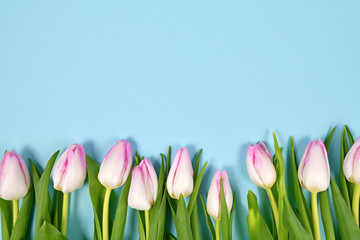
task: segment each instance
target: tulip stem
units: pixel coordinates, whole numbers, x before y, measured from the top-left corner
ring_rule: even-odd
[[[272,209],[275,221],[276,229],[278,233],[279,231],[279,213],[278,209],[277,204],[274,197],[272,192],[270,188],[267,188],[266,191],[268,195]]]
[[[12,200],[13,206],[13,225],[15,225],[18,215],[19,211],[19,201],[17,200]]]
[[[146,240],[150,239],[149,238],[150,220],[149,211],[145,211],[145,224],[146,236]]]
[[[70,193],[65,193],[63,194],[63,198],[62,215],[61,232],[63,236],[66,236],[67,228],[68,211],[68,205],[69,197]]]
[[[102,226],[103,224],[103,240],[108,240],[109,238],[109,229],[108,225],[109,213],[109,205],[110,197],[112,189],[108,188],[107,187],[105,194],[104,200],[103,213]]]
[[[219,220],[215,220],[216,226],[216,240],[221,240],[220,231],[220,218]]]
[[[315,240],[319,240],[321,239],[320,232],[319,220],[318,213],[317,197],[317,193],[311,193],[311,206],[312,210],[313,224],[314,230],[313,228]]]
[[[354,193],[353,192],[352,206],[352,210],[353,216],[358,226],[359,226],[359,204],[360,190],[360,186],[359,184],[355,184]]]

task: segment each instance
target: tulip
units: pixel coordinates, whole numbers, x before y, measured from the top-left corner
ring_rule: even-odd
[[[132,151],[131,144],[125,141],[126,140],[121,140],[115,144],[107,154],[103,160],[101,164],[100,169],[98,176],[100,183],[104,186],[109,189],[113,189],[122,186],[126,181],[129,175],[132,165]]]
[[[181,194],[185,198],[191,194],[193,190],[193,170],[189,153],[187,147],[182,147],[176,152],[175,158],[168,175],[166,186],[167,186],[167,190],[169,194],[172,198],[179,199]]]
[[[359,162],[360,158],[360,138],[358,138],[354,144],[352,146],[346,156],[343,163],[343,170],[344,174],[348,181],[349,181],[355,184],[352,203],[352,210],[354,218],[358,226],[359,226],[359,209],[360,187],[360,166]]]
[[[1,161],[0,168],[0,197],[6,200],[17,200],[24,197],[27,193],[29,189],[30,185],[30,177],[28,169],[24,161],[20,155],[14,151],[10,151],[5,153]]]
[[[258,143],[248,147],[246,159],[246,163],[249,176],[253,183],[257,186],[265,189],[269,198],[273,213],[277,230],[279,230],[279,213],[276,201],[271,190],[271,188],[275,182],[277,177],[275,168],[273,162],[272,156],[266,145],[262,142]]]
[[[131,183],[128,196],[128,205],[132,208],[134,208],[138,210],[145,211],[145,229],[146,239],[150,238],[149,237],[149,233],[150,219],[149,211],[152,205],[155,203],[157,194],[158,182],[158,178],[155,171],[153,166],[150,161],[146,158],[140,162],[140,164],[133,169],[132,174]]]
[[[232,191],[226,170],[222,171],[218,169],[215,174],[212,180],[209,190],[207,198],[206,208],[209,215],[215,219],[216,227],[216,240],[221,240],[220,233],[220,226],[221,206],[221,188],[220,184],[222,179],[222,184],[224,193],[227,210],[228,213],[230,213],[233,203],[233,198]]]
[[[132,166],[132,151],[131,144],[125,141],[126,140],[121,140],[114,145],[107,154],[103,160],[101,164],[98,176],[98,179],[100,182],[106,189],[104,200],[103,211],[103,217],[102,221],[103,229],[102,228],[103,236],[103,240],[108,240],[109,236],[108,223],[109,205],[110,197],[112,189],[122,186],[126,181],[130,173]]]
[[[299,165],[298,172],[298,176],[300,184],[306,189],[311,192],[311,200],[314,234],[315,240],[321,239],[320,235],[320,231],[318,215],[317,202],[317,193],[325,190],[329,187],[330,181],[330,171],[327,153],[325,146],[321,139],[315,140],[317,141],[312,141],[308,144],[302,157]]]
[[[276,171],[273,162],[271,154],[266,146],[262,141],[257,144],[252,145],[254,146],[249,146],[247,152],[246,161],[248,173],[250,178],[254,184],[265,189],[270,189],[276,180]]]
[[[16,220],[18,215],[19,208],[19,204],[18,200],[26,195],[29,189],[30,185],[30,177],[28,169],[24,161],[20,155],[14,151],[10,151],[5,153],[1,161],[0,166],[0,198],[7,200],[12,200],[13,206],[13,224],[15,225]]]
[[[132,174],[131,183],[128,198],[128,205],[133,208],[144,211],[148,211],[155,202],[157,194],[158,180],[156,173],[153,166],[147,157],[146,159],[142,160],[138,166],[133,169]]]
[[[62,220],[61,229],[61,233],[66,237],[67,226],[68,206],[69,196],[70,192],[72,192],[82,187],[86,176],[86,158],[85,151],[82,145],[78,144],[73,144],[65,150],[56,163],[53,172],[53,176],[54,188],[64,193],[63,197]]]
[[[330,181],[330,171],[327,153],[327,151],[321,139],[317,139],[319,140],[312,141],[308,144],[302,157],[299,165],[298,172],[298,176],[300,184],[306,189],[312,193],[317,193],[325,190],[329,187]]]
[[[233,199],[232,192],[230,184],[226,170],[225,170],[221,172],[221,170],[217,170],[212,180],[209,190],[207,200],[207,206],[206,204],[208,214],[214,218],[214,219],[219,220],[220,218],[220,211],[221,207],[220,196],[221,192],[220,191],[220,181],[222,178],[222,183],[224,191],[227,208],[229,214],[233,204]]]

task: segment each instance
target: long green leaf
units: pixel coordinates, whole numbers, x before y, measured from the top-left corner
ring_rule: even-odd
[[[164,159],[161,153],[160,155],[161,161],[161,166],[159,174],[159,179],[158,184],[157,195],[156,200],[154,206],[151,207],[150,212],[150,225],[149,236],[149,240],[156,240],[159,228],[159,222],[162,218],[159,214],[160,208],[162,201],[164,182],[164,170],[165,172]]]
[[[111,235],[111,240],[122,239],[124,234],[126,221],[127,211],[128,207],[127,203],[129,190],[131,182],[131,172],[122,190],[120,198],[118,204],[116,212]]]
[[[1,227],[2,239],[5,240],[9,240],[12,228],[12,211],[11,213],[12,206],[12,202],[10,201],[5,200],[1,198],[0,199],[1,218]]]
[[[341,136],[341,140],[340,155],[340,190],[345,201],[350,210],[351,209],[351,205],[350,201],[349,194],[347,186],[346,179],[344,175],[342,167],[345,156],[345,145],[344,147],[345,139],[345,129],[344,129]]]
[[[346,124],[345,127],[347,134],[350,146],[351,147],[354,143],[354,138],[348,126]]]
[[[310,240],[312,239],[312,235],[310,235],[300,222],[297,217],[293,211],[289,202],[288,199],[287,199],[283,197],[284,209],[283,213],[284,225],[287,230],[289,234],[290,239],[299,240]]]
[[[23,201],[21,205],[20,211],[14,227],[11,234],[11,240],[16,240],[25,239],[29,223],[29,220],[32,208],[34,196],[34,190],[32,185],[31,185],[28,192]]]
[[[59,150],[52,155],[47,164],[42,175],[41,176],[35,189],[37,189],[35,192],[36,205],[35,228],[35,236],[36,236],[40,228],[43,225],[44,221],[51,223],[51,201],[49,193],[49,181],[52,168],[59,153]]]
[[[61,229],[61,221],[62,211],[63,193],[60,191],[55,191],[55,204],[53,220],[54,226],[55,227],[58,229]]]
[[[335,238],[334,226],[333,224],[330,207],[329,200],[329,195],[328,190],[326,190],[324,191],[319,193],[320,205],[321,209],[321,213],[326,239],[330,240],[334,240]]]
[[[252,191],[249,190],[247,197],[248,201],[249,214],[248,215],[246,219],[246,220],[248,227],[248,231],[250,239],[251,240],[272,240],[273,238],[264,219],[262,217],[259,212],[257,201],[257,199],[255,195]]]
[[[145,240],[146,238],[145,232],[144,230],[144,226],[140,213],[140,211],[137,211],[137,215],[138,225],[139,236],[140,240]]]
[[[283,198],[287,198],[287,194],[285,184],[285,165],[284,160],[281,149],[280,149],[275,133],[273,133],[275,151],[276,159],[277,159],[275,167],[276,167],[277,179],[275,183],[277,190],[278,200],[279,218],[279,226],[278,239],[283,240],[288,239],[288,233],[283,224],[284,224],[282,216],[283,216],[283,201],[279,201]]]
[[[197,196],[199,191],[203,176],[208,162],[206,161],[201,170],[196,180],[192,194],[190,195],[190,199],[189,201],[187,211],[188,209],[188,213],[190,216],[192,212],[197,200]]]
[[[89,185],[89,192],[93,207],[94,213],[94,239],[101,240],[102,238],[101,226],[100,224],[102,221],[102,213],[103,205],[104,201],[105,189],[101,184],[97,178],[99,170],[99,165],[87,155],[86,156],[86,160],[88,177]]]
[[[212,239],[214,240],[216,239],[215,230],[213,224],[209,215],[208,215],[206,207],[203,199],[200,193],[199,197],[200,196],[201,203],[205,218],[207,226],[211,234]]]
[[[176,222],[177,238],[180,240],[192,240],[193,236],[191,230],[190,222],[190,218],[187,211],[184,198],[182,194],[181,193],[179,200],[178,200],[176,216]]]
[[[352,215],[350,208],[348,208],[347,204],[342,196],[338,187],[333,179],[331,178],[330,182],[333,201],[335,211],[339,228],[341,237],[342,239],[351,240],[360,239],[360,231]]]
[[[297,203],[299,215],[299,219],[301,223],[309,234],[312,235],[311,219],[311,212],[309,206],[306,201],[304,201],[305,198],[298,179],[298,171],[297,167],[295,150],[293,141],[293,137],[290,138],[291,158],[292,165],[293,181],[295,196],[295,198]]]
[[[329,201],[329,194],[328,189],[324,191],[319,193],[320,206],[321,210],[321,214],[323,222],[326,239],[331,240],[335,240],[335,236],[334,227],[332,219],[330,206]],[[328,154],[329,152],[330,144],[334,133],[336,128],[334,127],[329,134],[325,141],[325,146],[327,150]]]
[[[230,224],[229,222],[230,227],[229,231],[230,235],[230,239],[232,239],[232,228],[233,222],[234,212],[236,200],[236,193],[234,190],[233,195],[233,204],[232,208],[230,212],[230,220],[229,218]]]

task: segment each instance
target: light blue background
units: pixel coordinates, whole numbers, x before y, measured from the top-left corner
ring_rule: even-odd
[[[360,131],[359,90],[360,64],[360,3],[356,1],[303,1],[297,3],[286,1],[155,1],[142,2],[138,1],[0,1],[0,150],[15,149],[27,160],[31,156],[42,168],[52,153],[76,142],[84,144],[86,151],[99,162],[116,141],[124,138],[133,142],[133,149],[150,158],[159,168],[159,152],[165,153],[170,144],[174,151],[184,145],[189,147],[192,156],[203,147],[204,151],[202,162],[210,161],[200,193],[206,194],[216,168],[227,169],[233,189],[237,192],[234,234],[236,238],[248,238],[246,222],[247,208],[246,194],[249,188],[263,198],[260,204],[262,214],[270,221],[270,211],[268,201],[263,190],[258,190],[248,178],[245,162],[246,147],[261,139],[270,144],[273,153],[271,131],[276,130],[281,145],[287,147],[289,136],[294,134],[299,158],[310,139],[325,137],[331,126],[338,126],[331,154],[332,176],[338,177],[339,133],[344,124],[349,124],[357,137]],[[87,185],[71,196],[68,238],[73,239],[91,239],[93,231],[93,216]],[[125,239],[136,239],[137,225],[134,211],[129,211]],[[117,190],[111,201],[115,204],[120,191]]]

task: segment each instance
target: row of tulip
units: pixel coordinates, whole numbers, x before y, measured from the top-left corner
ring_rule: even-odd
[[[114,145],[104,158],[100,166],[86,154],[82,145],[75,144],[66,149],[55,164],[59,151],[50,158],[42,174],[30,158],[32,177],[31,181],[29,171],[22,157],[14,151],[5,152],[0,165],[0,198],[2,239],[25,239],[32,207],[33,194],[35,197],[35,239],[66,239],[69,197],[70,193],[82,187],[88,174],[89,190],[94,212],[94,240],[123,239],[128,206],[137,210],[138,228],[140,239],[176,239],[165,230],[166,210],[170,209],[176,229],[177,239],[201,239],[197,203],[198,195],[200,199],[208,229],[213,240],[232,239],[232,228],[235,200],[235,195],[232,191],[226,170],[217,170],[212,180],[205,203],[202,196],[198,194],[207,162],[200,168],[201,150],[198,154],[193,168],[187,147],[183,147],[178,150],[170,166],[170,147],[167,156],[161,155],[161,167],[158,175],[149,159],[142,157],[136,152],[134,167],[131,143],[121,140]],[[261,142],[248,147],[246,161],[249,177],[255,185],[266,190],[272,210],[273,220],[273,230],[269,228],[259,212],[256,196],[250,190],[248,195],[249,213],[247,220],[250,239],[321,239],[317,196],[320,191],[320,203],[326,239],[335,239],[335,235],[330,206],[328,189],[331,182],[333,201],[341,237],[347,239],[360,238],[359,221],[360,172],[360,139],[355,142],[349,129],[345,126],[341,141],[341,163],[344,171],[340,171],[340,182],[341,194],[335,182],[331,180],[328,151],[335,127],[330,133],[325,142],[319,139],[308,144],[297,168],[293,139],[290,144],[296,204],[296,210],[291,207],[285,185],[285,163],[282,151],[274,134],[274,143],[275,153],[274,158],[265,143]],[[112,190],[123,186],[114,219],[109,215],[109,203]],[[56,195],[51,199],[49,191],[49,181],[51,173]],[[311,212],[303,192],[301,186],[311,193]],[[19,201],[23,199],[19,213]]]

